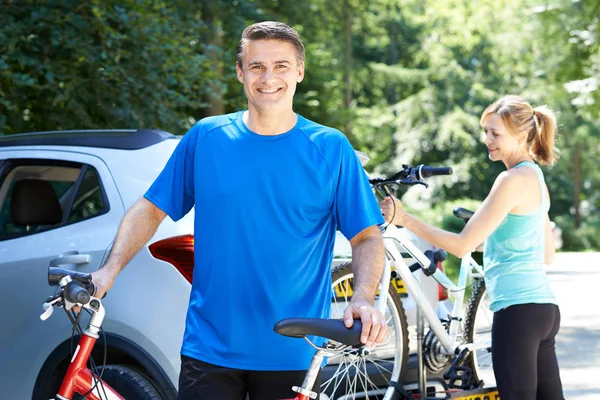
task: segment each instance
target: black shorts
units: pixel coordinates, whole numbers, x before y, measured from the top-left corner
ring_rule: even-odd
[[[302,386],[307,370],[283,371],[255,371],[234,369],[210,364],[182,355],[181,371],[179,378],[179,389],[178,400],[246,400],[247,396],[251,400],[268,400],[293,399],[297,394],[292,390],[292,386]],[[319,393],[320,383],[320,371],[312,390]]]

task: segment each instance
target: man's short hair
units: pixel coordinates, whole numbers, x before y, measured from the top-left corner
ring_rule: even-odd
[[[242,67],[242,57],[249,41],[264,40],[278,40],[287,42],[293,45],[296,51],[296,56],[299,63],[303,63],[305,60],[305,49],[298,33],[292,28],[284,23],[272,21],[265,21],[251,25],[244,29],[239,43],[237,47],[237,63],[240,68]]]

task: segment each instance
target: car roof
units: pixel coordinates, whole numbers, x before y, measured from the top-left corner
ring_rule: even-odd
[[[38,132],[18,134],[0,136],[0,147],[19,146],[72,146],[95,147],[128,150],[133,150],[145,148],[163,141],[167,139],[173,139],[178,138],[174,135],[165,131],[154,129],[120,129],[118,130],[71,130]]]

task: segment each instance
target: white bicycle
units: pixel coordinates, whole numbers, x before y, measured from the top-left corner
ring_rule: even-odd
[[[359,398],[392,400],[401,398],[403,377],[407,369],[409,339],[406,314],[398,294],[398,288],[405,288],[416,302],[417,312],[423,318],[417,317],[417,345],[419,361],[419,390],[424,393],[425,368],[431,372],[440,372],[446,368],[444,375],[448,387],[465,389],[494,385],[491,357],[491,332],[492,316],[486,294],[482,268],[474,261],[470,254],[462,258],[458,281],[456,285],[443,272],[436,267],[437,261],[445,258],[445,253],[440,250],[423,252],[414,244],[406,230],[389,224],[382,227],[386,255],[384,270],[375,304],[387,318],[389,333],[384,342],[367,351],[350,348],[340,354],[330,357],[329,365],[338,365],[334,375],[324,377],[321,387],[321,398],[342,400]],[[438,168],[421,165],[417,167],[404,166],[403,170],[388,178],[371,179],[370,183],[376,189],[389,194],[389,185],[396,184],[412,185],[417,184],[427,185],[422,179],[435,175],[451,175],[451,168]],[[420,283],[412,274],[421,269],[425,275],[434,279],[455,296],[453,310],[444,318],[440,319],[422,291]],[[333,286],[331,318],[342,318],[343,311],[352,297],[353,280],[352,265],[348,262],[333,269],[332,282]],[[470,216],[468,210],[456,209],[455,214],[466,221]],[[471,285],[472,291],[467,306],[463,308],[465,289]],[[429,331],[423,335],[423,319],[428,323]]]

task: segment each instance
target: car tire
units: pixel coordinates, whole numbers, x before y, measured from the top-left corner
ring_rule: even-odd
[[[106,365],[101,379],[118,392],[124,399],[131,400],[161,400],[163,399],[159,392],[151,382],[149,378],[141,372],[130,367],[122,365]]]

